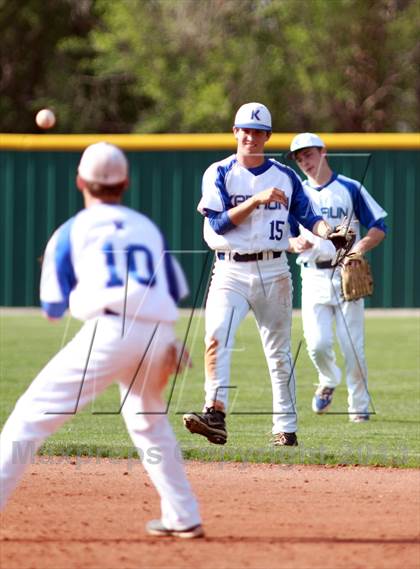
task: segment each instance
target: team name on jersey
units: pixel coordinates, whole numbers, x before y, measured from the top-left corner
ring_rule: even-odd
[[[335,219],[340,219],[344,217],[348,217],[348,209],[346,208],[339,207],[335,208],[331,207],[321,207],[321,212],[323,216],[328,218]]]
[[[231,196],[230,197],[230,203],[232,207],[234,207],[242,203],[253,196],[247,195],[236,194]],[[271,210],[281,209],[282,204],[278,202],[270,202],[270,203],[258,205],[256,209],[261,208]],[[289,208],[289,198],[287,198],[287,211]]]

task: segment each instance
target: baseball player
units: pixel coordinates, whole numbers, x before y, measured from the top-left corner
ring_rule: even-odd
[[[122,194],[128,185],[128,162],[123,152],[116,146],[102,142],[90,146],[84,151],[78,168],[77,187],[83,193],[85,208],[57,229],[47,244],[42,269],[40,294],[42,307],[47,317],[53,320],[62,317],[68,307],[73,316],[85,322],[76,335],[42,370],[19,400],[5,425],[0,437],[1,507],[4,505],[41,443],[115,380],[119,384],[123,417],[132,440],[161,499],[161,519],[147,523],[147,531],[150,535],[189,538],[201,537],[203,533],[197,502],[188,483],[161,395],[168,378],[176,366],[176,340],[173,327],[178,315],[177,301],[188,292],[184,275],[176,260],[167,252],[163,236],[153,222],[145,216],[121,205]],[[158,460],[146,460],[151,447],[159,456]]]
[[[203,413],[189,413],[184,416],[184,423],[189,432],[201,434],[214,444],[225,444],[227,439],[225,420],[230,379],[230,361],[236,330],[247,313],[252,310],[259,330],[272,384],[273,400],[273,444],[277,446],[297,446],[297,421],[295,405],[295,379],[293,374],[290,344],[291,333],[292,289],[290,272],[285,251],[288,247],[288,216],[290,212],[309,230],[322,237],[329,236],[331,228],[315,210],[303,190],[299,179],[292,169],[264,156],[264,148],[271,135],[272,126],[270,112],[263,104],[252,102],[240,107],[235,117],[233,132],[237,142],[237,153],[211,165],[204,174],[202,184],[202,197],[197,209],[204,217],[204,237],[209,247],[215,251],[215,264],[206,305],[205,344],[205,403]]]
[[[364,352],[364,299],[346,302],[341,299],[340,268],[330,268],[336,251],[329,241],[320,240],[309,232],[291,216],[290,223],[293,236],[289,241],[291,250],[299,254],[296,262],[301,266],[302,288],[302,314],[304,334],[309,355],[317,370],[319,384],[312,401],[313,411],[319,414],[327,412],[330,407],[335,389],[340,382],[341,372],[337,365],[333,348],[334,338],[333,326],[335,322],[337,339],[345,360],[346,376],[348,391],[348,411],[350,420],[357,423],[369,420],[369,394],[367,386],[367,371]],[[311,133],[300,133],[292,140],[289,155],[307,177],[303,185],[306,194],[320,209],[325,220],[332,225],[339,225],[346,218],[356,234],[356,241],[351,252],[363,254],[379,245],[384,238],[387,230],[384,220],[386,213],[359,182],[332,171],[328,163],[325,145],[318,135]],[[360,224],[368,230],[366,236],[360,239]],[[356,261],[345,258],[344,263]]]

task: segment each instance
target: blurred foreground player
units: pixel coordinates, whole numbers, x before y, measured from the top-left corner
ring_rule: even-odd
[[[58,228],[49,241],[45,252],[41,280],[41,305],[49,319],[61,318],[68,307],[73,316],[85,322],[80,331],[43,369],[18,401],[1,434],[0,444],[1,470],[1,508],[5,506],[8,498],[44,440],[56,431],[79,410],[116,380],[120,389],[122,412],[128,431],[140,457],[146,456],[149,449],[159,450],[159,460],[142,461],[161,499],[161,519],[148,522],[146,529],[150,535],[191,538],[203,536],[198,505],[186,477],[174,434],[169,423],[161,394],[169,376],[177,368],[177,348],[173,325],[178,316],[177,301],[188,292],[185,277],[176,260],[166,251],[165,240],[156,225],[144,215],[121,205],[122,196],[129,183],[127,158],[119,148],[105,142],[90,145],[84,152],[78,168],[77,186],[84,196],[85,209]]]

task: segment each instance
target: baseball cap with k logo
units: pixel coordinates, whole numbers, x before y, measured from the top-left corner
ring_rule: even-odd
[[[241,128],[260,129],[258,130],[272,131],[272,126],[271,115],[267,107],[261,103],[253,102],[242,105],[237,112],[235,118],[234,127]]]

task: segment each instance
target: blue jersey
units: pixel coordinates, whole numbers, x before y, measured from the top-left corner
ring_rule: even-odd
[[[97,204],[83,210],[56,230],[47,245],[42,268],[40,297],[43,309],[52,318],[60,318],[68,307],[74,317],[83,320],[102,314],[106,309],[140,319],[169,322],[176,321],[178,314],[176,302],[188,292],[184,274],[176,260],[166,250],[164,238],[155,224],[144,215],[121,205]]]

